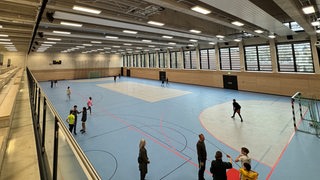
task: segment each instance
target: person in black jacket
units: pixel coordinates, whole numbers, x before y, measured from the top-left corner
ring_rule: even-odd
[[[229,162],[223,162],[222,159],[222,153],[221,151],[217,151],[215,157],[216,160],[213,160],[211,163],[210,171],[214,180],[227,180],[226,168],[227,169],[231,169],[232,167],[232,160],[230,156],[228,154],[227,157],[229,158]]]
[[[199,142],[198,140],[196,147],[197,145],[197,151],[199,167],[198,175],[198,179],[200,180],[204,180],[204,173],[206,165],[207,155],[205,144],[204,142],[205,138],[203,134],[200,134],[199,137]]]
[[[236,101],[236,99],[233,99],[233,109],[234,111],[232,116],[230,117],[233,118],[234,118],[236,112],[238,114],[241,120],[242,123],[243,121],[242,117],[240,113],[241,107]]]
[[[81,112],[77,110],[77,105],[74,105],[73,114],[75,117],[74,130],[74,134],[77,135],[76,131],[77,121],[77,115],[81,113]]]
[[[150,162],[147,155],[147,150],[145,149],[146,141],[143,139],[140,140],[139,149],[139,154],[138,159],[140,174],[140,180],[144,180],[146,175],[148,171],[148,167],[147,167]]]

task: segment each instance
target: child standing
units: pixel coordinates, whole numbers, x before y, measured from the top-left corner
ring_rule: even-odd
[[[73,114],[73,110],[70,110],[70,112],[66,120],[66,123],[67,121],[69,125],[69,129],[72,134],[72,131],[74,127],[75,120],[75,116]]]
[[[82,129],[80,131],[82,134],[86,132],[86,128],[85,123],[87,119],[87,108],[85,107],[83,107],[82,114],[82,120],[81,118],[82,124]]]
[[[93,104],[92,100],[92,96],[91,98],[90,96],[87,102],[87,106],[90,113],[91,116],[91,108]]]
[[[67,88],[66,94],[67,93],[68,100],[70,101],[71,95],[71,90],[69,86]]]

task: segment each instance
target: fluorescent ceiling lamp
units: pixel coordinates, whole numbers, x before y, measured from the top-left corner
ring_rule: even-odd
[[[153,21],[148,21],[148,24],[150,24],[158,26],[163,26],[164,24],[164,23]]]
[[[123,33],[133,34],[137,34],[139,32],[135,31],[127,30],[123,30]]]
[[[200,32],[201,34],[201,31],[192,29],[188,31],[190,31],[190,32],[199,34]]]
[[[211,13],[211,11],[202,7],[198,6],[195,6],[190,9],[192,10],[202,14],[207,14]]]
[[[44,46],[49,47],[53,45],[49,44],[41,44],[41,46]]]
[[[235,42],[240,42],[242,40],[240,39],[234,39]]]
[[[85,48],[85,46],[75,46],[78,48]]]
[[[108,50],[112,48],[108,47],[104,47],[104,49],[108,49]]]
[[[92,44],[81,44],[84,46],[92,46]]]
[[[153,48],[156,46],[152,45],[147,46]]]
[[[315,21],[311,22],[311,25],[314,26],[319,26],[320,24],[320,22],[318,21]]]
[[[273,34],[270,34],[268,37],[272,39],[276,38],[277,37]]]
[[[142,49],[142,47],[136,47],[136,49]]]
[[[312,6],[303,7],[302,9],[304,13],[304,14],[308,14],[315,13],[315,10],[313,6],[311,5]]]
[[[113,53],[118,52],[116,51],[110,51]]]
[[[71,32],[59,31],[53,31],[53,33],[60,34],[71,34]]]
[[[168,39],[172,39],[174,37],[170,36],[164,35],[161,37]]]
[[[126,46],[131,46],[133,44],[126,43],[122,44]]]
[[[47,40],[56,41],[61,41],[61,39],[57,38],[47,38]]]
[[[105,38],[112,39],[118,39],[118,37],[114,36],[105,36]]]
[[[189,44],[186,46],[193,47],[195,46],[193,44]]]
[[[12,41],[9,39],[0,39],[0,41]]]
[[[3,28],[2,24],[1,26],[0,24],[0,28]]]
[[[56,44],[56,42],[45,41],[42,43],[49,44]]]
[[[243,26],[244,24],[238,21],[233,21],[232,24],[238,26]]]
[[[173,47],[166,47],[169,49],[173,49]]]
[[[320,29],[318,29],[317,28],[316,33],[320,33]]]
[[[253,31],[257,33],[260,34],[264,32],[264,31],[258,29],[258,30]]]
[[[8,35],[2,34],[0,34],[0,37],[8,37]]]
[[[82,24],[75,23],[65,22],[63,21],[59,23],[62,25],[71,26],[78,27],[82,27]]]
[[[146,42],[153,42],[150,40],[144,39],[141,41]]]
[[[132,51],[132,49],[128,48],[129,49],[125,49],[128,51]]]
[[[120,49],[117,51],[121,52],[125,50]]]
[[[209,42],[210,45],[215,45],[215,42]]]
[[[13,44],[12,42],[0,42],[0,44],[6,45]]]
[[[176,43],[172,42],[167,43],[171,45],[176,45]]]
[[[221,39],[225,37],[226,36],[220,35],[216,35],[217,38],[221,38]]]
[[[191,39],[188,41],[194,42],[198,42],[198,40],[192,39]]]
[[[100,10],[89,8],[78,6],[74,5],[76,6],[73,6],[73,10],[81,11],[90,13],[95,14],[100,14],[101,12],[101,10]]]
[[[101,44],[103,42],[97,41],[91,41],[91,43],[96,44]]]
[[[120,46],[111,46],[115,48],[120,48]]]

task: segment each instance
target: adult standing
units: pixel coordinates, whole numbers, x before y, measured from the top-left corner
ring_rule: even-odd
[[[74,127],[74,134],[77,135],[76,131],[77,121],[77,114],[78,114],[82,113],[77,110],[77,105],[74,105],[74,108],[72,114],[73,114],[75,118]]]
[[[81,117],[82,125],[82,129],[80,131],[82,134],[86,132],[86,125],[85,125],[87,118],[87,108],[85,107],[83,107],[82,114],[82,119]]]
[[[89,97],[88,101],[87,102],[87,107],[90,113],[91,116],[91,108],[93,104],[92,97]]]
[[[226,171],[227,169],[231,169],[232,167],[232,160],[230,156],[228,155],[227,154],[227,158],[229,158],[229,162],[226,162],[222,161],[222,156],[223,156],[221,151],[217,151],[215,157],[216,160],[213,160],[211,163],[210,171],[212,174],[214,180],[227,180],[227,176]]]
[[[140,174],[140,180],[144,180],[146,175],[148,171],[148,165],[150,162],[147,155],[147,150],[145,149],[146,141],[143,139],[141,139],[139,145],[139,154],[138,159]]]
[[[234,111],[232,116],[230,117],[233,118],[234,118],[236,112],[238,114],[241,120],[242,123],[243,121],[242,117],[240,113],[241,107],[239,104],[239,103],[236,102],[236,99],[233,99],[233,109]]]
[[[199,139],[196,146],[197,148],[198,162],[199,166],[198,177],[199,180],[204,180],[204,173],[206,165],[207,156],[206,147],[204,142],[205,138],[203,134],[200,134],[199,137]]]

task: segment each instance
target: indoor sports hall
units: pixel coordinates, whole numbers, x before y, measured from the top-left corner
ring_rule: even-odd
[[[214,179],[217,174],[209,172],[217,151],[222,152],[222,161],[229,162],[227,155],[231,157],[232,168],[226,170],[227,180],[242,180],[240,172],[259,174],[257,179],[276,180],[318,180],[320,176],[319,166],[320,132],[320,14],[320,0],[276,0],[268,1],[246,0],[0,0],[0,180],[15,180],[26,179],[57,180],[67,179],[114,180],[142,179],[151,180],[181,180]],[[241,162],[236,162],[243,146],[249,150],[251,168],[244,170]],[[206,154],[205,169],[199,159],[197,144],[205,144]],[[141,154],[149,156],[142,163]],[[143,146],[146,141],[145,152]]]

